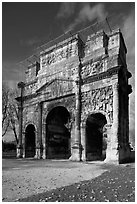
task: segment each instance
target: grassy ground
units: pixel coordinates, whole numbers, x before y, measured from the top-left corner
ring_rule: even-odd
[[[127,164],[129,165],[122,165],[110,167],[109,171],[108,171],[104,173],[100,176],[92,180],[86,181],[81,182],[73,185],[60,188],[47,192],[31,196],[31,197],[26,198],[18,200],[18,202],[72,202],[124,202],[135,202],[135,170],[134,165],[133,165]]]

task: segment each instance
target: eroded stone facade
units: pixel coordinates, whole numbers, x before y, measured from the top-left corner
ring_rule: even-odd
[[[26,81],[19,87],[22,91],[22,95],[17,99],[20,103],[20,125],[19,145],[17,149],[17,157],[25,157],[27,145],[26,141],[29,136],[25,129],[31,124],[35,129],[35,158],[41,158],[45,159],[54,156],[58,158],[56,154],[62,155],[66,154],[69,159],[74,161],[99,159],[98,149],[105,153],[101,153],[100,160],[104,154],[103,159],[107,162],[115,161],[118,162],[123,162],[129,159],[130,156],[129,137],[128,96],[132,89],[128,84],[128,80],[131,76],[127,69],[126,60],[126,48],[123,37],[119,29],[107,35],[104,31],[100,31],[87,37],[84,43],[78,34],[76,34],[65,40],[45,50],[40,53],[40,61],[29,66],[26,72]],[[95,150],[93,151],[87,143],[87,137],[92,145],[92,135],[94,135]],[[63,140],[68,151],[63,150],[63,144]],[[96,141],[100,141],[102,145],[98,145]],[[90,127],[91,131],[86,128]]]

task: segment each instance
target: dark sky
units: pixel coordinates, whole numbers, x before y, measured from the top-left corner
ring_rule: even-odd
[[[109,22],[112,27],[117,25],[123,29],[126,21],[130,16],[134,19],[134,3],[82,3],[84,2],[76,3],[63,3],[49,2],[41,3],[33,2],[29,3],[7,2],[2,2],[2,45],[3,73],[3,80],[19,80],[20,78],[18,71],[25,68],[18,67],[17,63],[23,60],[33,54],[35,48],[62,34],[69,28],[76,30],[83,28],[91,24],[97,20],[101,20],[107,16],[111,17]],[[10,76],[9,74],[9,70],[11,71]]]
[[[66,31],[71,29],[76,31],[80,29],[90,25],[97,21],[103,20],[107,16],[109,20],[109,23],[112,29],[116,27],[120,28],[123,34],[127,48],[128,52],[127,57],[127,63],[129,71],[131,71],[133,77],[130,81],[133,87],[133,92],[130,97],[130,129],[134,131],[135,119],[134,121],[135,110],[134,106],[135,102],[134,98],[135,76],[135,3],[131,2],[117,2],[113,3],[111,2],[107,3],[83,2],[66,2],[68,3],[61,2],[57,3],[49,2],[51,3],[46,2],[42,3],[30,2],[32,3],[3,2],[2,5],[2,75],[4,81],[6,80],[11,86],[15,86],[16,83],[22,79],[24,73],[26,68],[18,63],[33,54],[36,50],[37,47],[48,41],[61,35]]]

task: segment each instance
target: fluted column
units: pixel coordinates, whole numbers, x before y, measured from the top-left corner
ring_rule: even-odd
[[[105,125],[106,127],[106,131],[107,137],[106,141],[107,141],[106,156],[106,159],[103,161],[108,162],[111,160],[112,149],[111,151],[111,139],[113,136],[113,128],[111,124],[107,124]]]
[[[22,116],[23,118],[22,113],[23,110],[20,104],[18,108],[19,122],[19,134],[18,138],[17,151],[17,158],[22,158],[23,157],[23,153],[22,138]]]
[[[81,157],[82,161],[86,161],[86,122],[81,122],[81,141],[82,155],[82,159]]]
[[[80,161],[81,159],[81,132],[80,128],[81,120],[81,65],[82,67],[81,62],[78,67],[77,78],[75,84],[75,98],[76,102],[75,117],[75,128],[74,143],[72,145],[72,154],[70,160],[76,161]]]
[[[45,159],[47,158],[46,151],[46,139],[47,129],[46,131],[47,127],[46,129],[46,123],[43,123],[42,128],[42,143],[43,149],[42,158]]]
[[[38,132],[36,144],[36,151],[35,158],[40,159],[42,156],[42,103],[39,103],[38,106]]]
[[[118,161],[119,159],[119,154],[118,150],[119,146],[119,87],[118,83],[115,83],[113,86],[113,126],[112,124],[113,133],[111,139],[111,160],[115,160]]]
[[[17,158],[21,158],[23,157],[23,153],[22,138],[22,133],[23,119],[23,98],[24,84],[25,86],[24,82],[19,82],[18,85],[18,89],[19,87],[21,91],[20,102],[20,103],[18,107],[19,121],[19,135],[18,139],[17,152],[16,151],[17,155]]]

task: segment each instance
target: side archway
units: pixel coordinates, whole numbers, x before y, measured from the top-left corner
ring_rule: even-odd
[[[30,157],[34,157],[35,156],[36,142],[36,133],[35,126],[33,124],[29,124],[29,126],[28,124],[25,130],[25,156],[26,158]]]
[[[107,136],[105,130],[105,126],[107,123],[106,117],[101,113],[94,113],[90,115],[89,115],[86,121],[86,160],[104,160],[106,157],[107,139]]]
[[[69,158],[71,154],[70,139],[70,128],[69,130],[70,115],[68,111],[65,107],[61,106],[56,106],[58,107],[54,107],[48,114],[46,120],[46,154],[48,159],[67,159]]]

